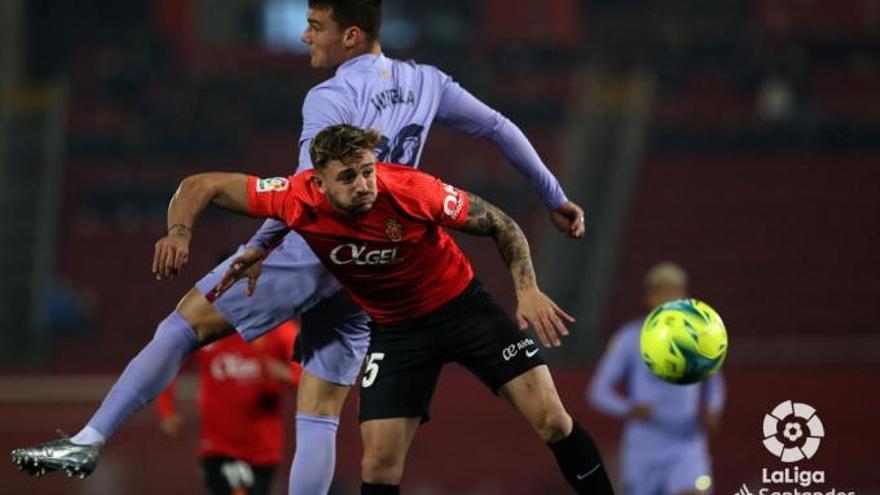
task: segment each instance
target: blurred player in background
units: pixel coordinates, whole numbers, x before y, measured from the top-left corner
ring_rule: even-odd
[[[505,213],[475,195],[446,184],[436,178],[404,166],[377,162],[374,150],[381,135],[349,125],[335,125],[322,130],[309,145],[315,169],[291,177],[262,179],[235,173],[206,173],[187,177],[175,193],[168,210],[168,223],[171,233],[156,243],[154,265],[162,277],[181,269],[189,254],[190,238],[172,232],[191,231],[200,213],[211,203],[250,216],[281,219],[286,227],[299,232],[323,263],[373,319],[370,349],[361,386],[360,418],[363,449],[361,495],[399,495],[406,457],[418,426],[429,418],[429,405],[440,373],[446,362],[458,362],[480,379],[491,391],[505,398],[527,421],[555,457],[566,480],[579,494],[608,495],[614,494],[595,443],[565,410],[537,344],[522,332],[531,324],[543,346],[560,346],[562,337],[568,334],[564,321],[575,321],[538,288],[527,240],[518,225]],[[491,298],[475,277],[470,263],[444,227],[479,236],[492,237],[512,276],[517,300],[518,327]],[[219,290],[225,289],[240,272],[261,258],[244,255],[235,260]]]
[[[609,415],[626,420],[620,451],[623,488],[626,495],[695,495],[709,492],[712,484],[710,459],[707,442],[707,431],[718,429],[725,398],[723,378],[719,372],[704,382],[690,385],[675,385],[663,381],[652,374],[640,355],[640,333],[644,317],[627,322],[616,332],[599,364],[588,394],[590,403],[599,410]],[[653,266],[647,273],[644,280],[646,306],[649,310],[664,302],[687,297],[687,274],[678,264],[666,262]],[[624,384],[625,393],[621,394],[615,388]]]
[[[283,456],[284,431],[283,406],[284,394],[291,386],[296,387],[302,374],[300,364],[290,361],[292,346],[298,332],[298,325],[290,320],[271,332],[247,344],[237,333],[208,345],[193,353],[191,360],[197,367],[199,380],[198,400],[200,416],[200,426],[198,450],[203,480],[212,495],[268,495],[271,490],[274,474]],[[172,438],[180,438],[185,422],[175,407],[174,383],[156,398],[161,431]]]
[[[95,467],[101,447],[125,419],[155,397],[176,374],[183,359],[199,347],[237,331],[250,341],[285,321],[301,316],[300,355],[304,370],[298,393],[296,427],[297,446],[290,477],[291,493],[323,494],[329,489],[335,468],[336,432],[342,407],[359,371],[369,343],[368,318],[344,293],[297,233],[287,231],[280,222],[270,221],[249,241],[243,252],[265,256],[265,261],[219,298],[213,290],[232,262],[230,258],[197,283],[158,328],[152,341],[132,360],[89,423],[76,436],[14,451],[13,460],[30,473],[39,474],[60,469],[76,475],[88,475]],[[324,127],[341,123],[376,129],[383,135],[377,146],[378,158],[417,167],[431,124],[436,121],[468,135],[488,139],[536,189],[553,222],[564,233],[576,239],[584,235],[584,211],[569,199],[520,129],[500,113],[487,106],[436,67],[391,59],[383,55],[378,36],[382,21],[380,0],[309,0],[308,27],[301,38],[309,47],[312,68],[336,68],[335,76],[311,89],[304,100],[298,171],[312,168],[308,150],[311,139]]]

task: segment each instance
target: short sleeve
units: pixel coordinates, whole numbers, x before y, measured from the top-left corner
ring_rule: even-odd
[[[460,227],[467,219],[469,208],[469,201],[467,192],[448,184],[443,183],[440,179],[425,173],[404,167],[394,167],[389,169],[392,173],[392,181],[398,184],[395,188],[399,202],[415,217],[433,221],[438,224],[454,228]]]
[[[248,180],[248,211],[252,216],[275,218],[291,226],[295,224],[302,206],[293,193],[297,182],[293,177],[286,178],[282,177],[262,178],[251,176]]]

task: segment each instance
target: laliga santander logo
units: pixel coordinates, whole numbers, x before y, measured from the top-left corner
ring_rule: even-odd
[[[808,404],[786,400],[775,407],[770,413],[765,415],[763,422],[763,444],[768,451],[785,463],[792,463],[812,458],[818,450],[821,440],[825,435],[824,427],[814,408]],[[826,484],[825,471],[801,469],[796,465],[779,469],[762,468],[761,473],[762,484],[755,494],[744,483],[734,495],[857,495],[854,491],[844,490],[837,487],[824,487],[820,490],[813,489],[814,485]]]
[[[812,458],[818,450],[821,439],[825,436],[824,427],[814,408],[808,404],[787,400],[777,405],[770,414],[765,415],[763,423],[763,443],[766,449],[775,456],[780,458],[782,462],[790,463]]]

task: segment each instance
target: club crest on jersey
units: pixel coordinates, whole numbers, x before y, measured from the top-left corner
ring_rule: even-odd
[[[257,180],[256,187],[256,192],[284,191],[288,188],[289,182],[286,178],[280,177],[275,177],[271,178],[262,178]]]
[[[394,219],[392,217],[386,221],[385,228],[385,234],[387,238],[393,242],[399,242],[403,240],[403,228],[401,224]]]

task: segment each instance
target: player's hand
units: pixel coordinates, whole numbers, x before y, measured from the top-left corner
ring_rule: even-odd
[[[189,246],[190,242],[189,237],[175,233],[172,233],[156,241],[152,270],[157,280],[168,280],[173,278],[182,268],[188,262],[189,252]]]
[[[551,220],[559,230],[573,238],[578,239],[582,238],[585,232],[585,219],[583,209],[572,201],[567,201],[551,212]]]
[[[642,404],[636,404],[631,407],[629,414],[629,417],[633,419],[645,421],[650,420],[653,415],[653,412],[650,406]]]
[[[720,414],[709,412],[711,411],[704,411],[701,416],[701,421],[702,425],[707,432],[717,432],[720,428]]]
[[[174,413],[161,419],[159,424],[159,428],[162,433],[168,437],[176,439],[181,438],[183,432],[184,422],[182,417],[178,413]]]
[[[561,337],[567,336],[569,332],[563,320],[574,322],[574,318],[558,307],[556,303],[538,289],[531,288],[517,294],[518,304],[516,315],[520,330],[525,330],[529,325],[533,327],[539,340],[544,347],[561,346]]]
[[[283,383],[290,384],[293,382],[293,376],[291,364],[282,360],[271,358],[267,358],[263,360],[266,371],[270,377]]]
[[[216,291],[218,296],[226,291],[240,278],[247,277],[248,281],[246,291],[246,296],[252,296],[255,290],[257,281],[261,273],[262,261],[265,257],[266,253],[262,248],[254,247],[246,247],[240,256],[235,259],[218,285]]]

